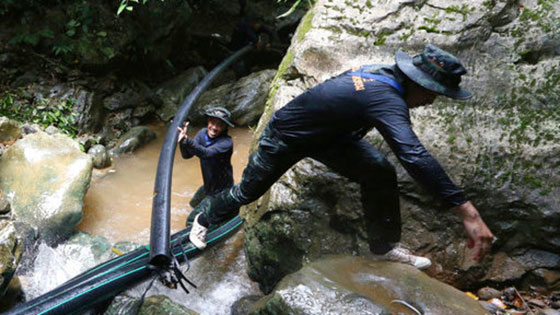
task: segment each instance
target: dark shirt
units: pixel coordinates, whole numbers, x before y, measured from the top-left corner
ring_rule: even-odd
[[[233,151],[233,142],[230,136],[225,133],[216,138],[212,139],[207,136],[207,128],[203,128],[198,132],[194,138],[186,138],[180,142],[180,150],[183,158],[187,159],[195,155],[199,157],[205,190],[208,195],[213,195],[223,190],[233,186],[233,174],[231,162],[231,158]]]
[[[442,198],[448,207],[463,204],[466,200],[464,194],[451,180],[437,161],[427,151],[421,143],[412,129],[408,106],[399,91],[389,84],[375,80],[355,80],[347,72],[332,78],[305,92],[274,113],[269,124],[275,133],[287,143],[303,147],[311,145],[325,145],[340,140],[344,141],[363,137],[367,131],[374,127],[378,130],[409,174],[424,187]],[[404,81],[404,76],[395,65],[378,68],[377,72],[393,79],[402,85]]]
[[[262,25],[257,29],[254,28],[246,18],[242,18],[235,28],[232,34],[231,39],[229,46],[231,50],[237,50],[242,48],[250,43],[255,44],[259,41],[259,35],[263,33],[268,34],[272,40],[273,35],[272,31],[266,27]]]

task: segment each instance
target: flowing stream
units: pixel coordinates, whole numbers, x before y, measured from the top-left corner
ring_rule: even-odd
[[[166,125],[151,126],[158,136],[155,140],[131,154],[127,154],[115,159],[112,166],[104,170],[94,170],[91,185],[85,197],[83,219],[77,229],[95,236],[102,236],[112,244],[119,242],[132,242],[138,244],[148,244],[149,240],[153,189],[159,154],[167,129]],[[231,306],[235,301],[244,296],[259,293],[258,286],[248,278],[246,271],[246,260],[243,250],[243,234],[241,230],[226,241],[208,250],[202,255],[191,261],[189,270],[183,265],[186,276],[199,287],[187,295],[182,289],[168,289],[157,281],[146,296],[161,294],[201,314],[229,314]],[[28,300],[44,293],[61,284],[70,278],[95,266],[94,255],[91,249],[84,246],[62,244],[54,248],[41,244],[32,268],[27,274],[20,277],[25,286]],[[173,170],[171,206],[171,233],[184,229],[185,221],[191,210],[188,202],[202,182],[199,159],[195,157],[187,160],[182,158],[177,147]],[[235,183],[239,182],[243,168],[246,164],[252,135],[248,128],[234,128],[228,131],[234,142],[234,152],[232,158]],[[147,287],[147,282],[125,292],[127,296],[140,297]],[[194,136],[198,130],[189,130],[189,136]]]
[[[154,130],[158,136],[155,140],[131,154],[124,155],[114,160],[112,167],[101,171],[95,170],[91,185],[84,199],[84,216],[77,229],[85,232],[106,237],[110,242],[127,241],[143,244],[149,242],[153,190],[159,155],[167,129],[167,126],[154,126]],[[184,228],[185,221],[191,209],[188,203],[196,191],[202,184],[202,178],[198,158],[194,157],[186,160],[182,158],[177,146],[173,168],[171,206],[171,227],[172,233]],[[234,142],[234,151],[232,157],[232,163],[234,171],[234,179],[236,183],[240,180],[242,171],[247,162],[248,153],[252,135],[248,128],[234,128],[228,131]],[[189,130],[189,136],[194,136],[198,130]]]

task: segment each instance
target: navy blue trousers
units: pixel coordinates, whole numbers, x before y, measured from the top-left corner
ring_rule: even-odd
[[[197,211],[203,211],[209,224],[217,224],[238,214],[239,206],[253,202],[263,195],[289,168],[305,157],[310,157],[324,164],[334,171],[352,181],[359,183],[361,188],[361,198],[368,235],[368,241],[373,252],[377,254],[383,253],[391,248],[385,245],[400,241],[401,231],[401,223],[397,179],[394,166],[386,159],[384,155],[364,140],[349,140],[328,142],[320,145],[289,145],[273,134],[273,130],[268,126],[260,137],[258,150],[250,155],[248,164],[243,173],[241,182],[211,198],[207,198],[197,207]]]

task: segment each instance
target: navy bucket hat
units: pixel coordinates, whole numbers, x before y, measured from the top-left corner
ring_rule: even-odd
[[[234,127],[234,124],[229,121],[231,114],[228,110],[222,107],[214,107],[207,110],[206,109],[205,116],[208,117],[213,117],[217,118],[221,120],[231,127]]]
[[[462,100],[470,98],[473,96],[470,92],[459,87],[461,80],[461,76],[467,73],[467,71],[458,59],[451,54],[429,43],[422,53],[413,57],[404,52],[399,49],[396,53],[395,58],[398,68],[410,79],[421,86],[429,90],[448,97]]]

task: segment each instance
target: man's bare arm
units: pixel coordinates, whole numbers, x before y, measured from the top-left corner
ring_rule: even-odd
[[[468,248],[474,248],[474,260],[480,263],[483,259],[490,251],[494,237],[492,233],[480,216],[478,211],[471,202],[467,202],[459,206],[454,207],[453,210],[462,218],[465,230],[468,237]]]

